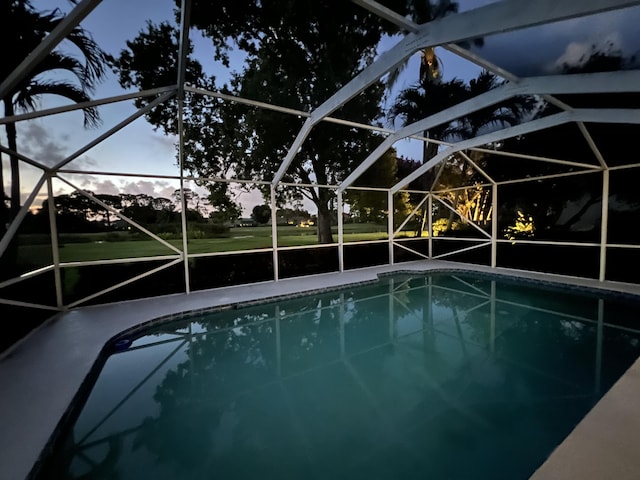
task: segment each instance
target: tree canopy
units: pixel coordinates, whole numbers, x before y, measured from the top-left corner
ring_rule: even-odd
[[[247,56],[242,71],[233,73],[223,92],[308,112],[322,103],[374,59],[382,36],[396,31],[396,27],[351,2],[337,0],[310,3],[301,9],[289,0],[269,0],[261,3],[223,0],[219,2],[193,2],[191,24],[212,41],[214,59],[227,63],[231,49],[239,49]],[[198,176],[227,178],[233,175],[242,179],[272,180],[303,122],[299,117],[228,102],[223,105],[209,95],[187,95],[185,114],[185,167]],[[381,139],[371,132],[322,122],[315,127],[296,155],[283,180],[295,185],[278,191],[279,201],[308,199],[318,210],[318,238],[320,242],[331,242],[331,206],[334,196],[331,190],[322,186],[336,183],[346,176]],[[112,63],[119,72],[122,85],[147,88],[175,83],[177,62],[166,50],[177,51],[177,28],[168,24],[154,25],[150,23]],[[382,120],[381,102],[385,87],[379,82],[341,108],[335,115],[352,121],[373,124]],[[168,133],[176,133],[170,104],[166,105],[149,114],[148,120]],[[187,69],[187,82],[212,91],[216,79],[206,76],[197,62],[190,60]],[[423,2],[396,0],[384,3],[401,13],[414,14]],[[205,187],[217,189],[213,206],[229,201],[226,183],[205,182]],[[150,100],[140,99],[139,107]]]

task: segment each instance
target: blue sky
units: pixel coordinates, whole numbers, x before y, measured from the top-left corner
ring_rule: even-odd
[[[637,8],[603,16],[596,22],[589,18],[485,38],[485,45],[476,51],[503,67],[510,69],[517,74],[552,73],[558,62],[567,61],[574,62],[594,45],[608,44],[629,54],[638,51],[640,30],[636,27],[640,18]],[[139,174],[177,175],[174,144],[175,140],[153,130],[142,118],[71,163],[68,167],[86,170],[119,171]],[[131,101],[99,108],[104,125],[98,130],[85,130],[82,126],[82,114],[77,112],[19,123],[19,143],[21,152],[47,164],[52,164],[64,158],[135,111]],[[144,27],[146,20],[156,22],[173,19],[173,0],[104,0],[82,24],[106,51],[115,55]],[[74,178],[81,187],[110,194],[119,191],[136,191],[156,196],[166,196],[178,187],[175,181],[140,178],[118,178],[82,175]],[[479,73],[479,68],[445,51],[440,50],[445,79],[456,77],[467,80]],[[207,40],[201,40],[196,33],[192,38],[196,43],[195,55],[210,73],[214,73],[220,84],[228,78],[229,72],[222,65],[211,62],[211,50]],[[94,99],[124,93],[111,73],[109,77],[95,92]],[[398,84],[398,88],[408,87],[417,79],[418,58],[414,55]],[[32,0],[37,8],[50,9],[57,6],[63,11],[70,11],[71,3],[65,0]],[[395,145],[400,154],[418,157],[421,147],[416,141],[402,141]],[[485,0],[459,0],[461,12],[490,1]],[[25,190],[35,181],[30,168],[25,168],[23,178]],[[50,96],[42,101],[43,108],[66,103]],[[236,58],[231,69],[239,69],[241,58]],[[68,189],[66,185],[58,184],[55,188]]]

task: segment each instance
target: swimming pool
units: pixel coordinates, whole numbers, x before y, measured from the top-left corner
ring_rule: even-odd
[[[422,276],[391,276],[373,284],[287,300],[208,313],[160,324],[127,338],[107,359],[75,422],[62,435],[37,478],[208,478],[505,478],[528,478],[640,353],[640,333],[636,324],[637,302],[624,298],[610,298],[479,275],[463,273]]]

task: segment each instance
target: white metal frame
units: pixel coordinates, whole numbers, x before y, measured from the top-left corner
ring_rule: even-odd
[[[394,230],[393,198],[411,182],[452,155],[474,150],[487,152],[485,144],[571,122],[576,124],[597,160],[596,164],[580,164],[559,159],[490,151],[494,154],[560,164],[581,169],[574,174],[603,173],[602,234],[598,244],[559,242],[564,245],[600,247],[600,282],[605,280],[607,247],[638,249],[639,245],[613,245],[607,243],[609,172],[616,169],[640,167],[640,163],[610,168],[585,124],[592,122],[640,124],[639,109],[574,109],[557,100],[553,95],[574,94],[640,92],[640,71],[520,78],[479,56],[458,46],[457,42],[498,33],[639,5],[640,0],[584,0],[580,2],[559,2],[555,0],[505,0],[470,11],[418,25],[372,0],[352,0],[358,5],[391,22],[407,33],[399,42],[313,111],[307,112],[192,87],[185,84],[185,69],[189,34],[190,0],[183,0],[180,12],[179,64],[176,84],[151,90],[124,94],[82,103],[0,118],[0,125],[146,97],[155,97],[151,102],[52,167],[0,145],[0,152],[15,155],[21,161],[42,171],[41,177],[0,242],[0,256],[4,253],[40,190],[46,188],[49,201],[53,206],[53,178],[66,183],[91,200],[170,249],[173,253],[163,256],[66,263],[60,261],[55,212],[50,208],[49,219],[52,236],[52,264],[0,283],[0,297],[3,288],[53,270],[57,305],[44,305],[1,298],[0,303],[52,310],[72,308],[113,290],[178,264],[183,264],[186,294],[191,292],[188,259],[242,253],[272,252],[274,281],[280,278],[278,252],[309,247],[278,247],[276,220],[276,188],[293,185],[281,182],[297,152],[315,125],[324,121],[352,128],[369,129],[387,137],[338,185],[312,185],[316,187],[335,189],[338,213],[343,211],[345,191],[356,188],[352,184],[391,147],[400,140],[407,138],[438,143],[444,147],[434,158],[386,191],[388,200],[387,240],[345,243],[342,215],[338,215],[338,237],[336,243],[313,248],[338,248],[338,270],[345,270],[344,246],[387,242],[389,247],[389,263],[394,264],[394,250],[398,248],[410,251],[422,258],[433,258],[433,232],[429,221],[428,256],[408,247],[412,239],[399,239],[398,235],[409,219]],[[272,214],[272,248],[218,253],[190,254],[188,250],[185,199],[182,195],[182,248],[175,247],[64,178],[64,174],[83,174],[87,173],[178,180],[182,192],[186,181],[197,180],[270,185]],[[271,110],[306,119],[273,179],[264,181],[245,179],[198,178],[186,175],[184,166],[182,106],[186,92]],[[496,89],[397,130],[353,122],[329,116],[336,110],[416,52],[428,46],[439,46],[504,78],[508,83]],[[68,168],[68,164],[175,95],[178,103],[179,173],[175,176],[80,170]],[[541,97],[560,108],[562,113],[498,130],[466,141],[446,142],[423,138],[422,132],[466,114],[519,95]],[[65,268],[91,265],[153,261],[164,260],[162,265],[67,305],[63,301],[61,271]],[[0,85],[0,98],[64,39],[66,35],[99,5],[101,0],[83,0],[77,4],[63,22]],[[497,245],[504,240],[498,239],[497,222],[493,220],[490,234],[479,228],[482,238],[469,240],[479,243],[447,255],[487,246],[491,247],[491,266],[497,266]],[[567,173],[498,182],[471,163],[487,181],[486,187],[492,189],[492,206],[495,213],[498,208],[498,187],[506,184],[562,177]],[[432,189],[412,212],[413,216],[427,203],[429,216],[438,193]],[[532,243],[553,245],[559,243],[536,241]]]

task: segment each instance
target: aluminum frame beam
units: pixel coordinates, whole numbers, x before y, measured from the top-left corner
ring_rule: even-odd
[[[563,75],[544,77],[534,77],[523,79],[519,84],[509,83],[406,126],[400,129],[385,139],[341,184],[338,190],[344,190],[377,161],[395,142],[424,131],[446,122],[454,120],[464,115],[490,106],[518,95],[537,95],[571,93],[577,94],[600,93],[615,93],[636,92],[640,91],[640,71],[622,71],[588,74]],[[601,116],[603,122],[609,118],[615,123],[620,123],[621,110],[599,109],[603,112]],[[624,114],[624,119],[632,120],[633,114]],[[589,118],[594,118],[598,116],[594,112]],[[639,116],[635,109],[635,117]],[[483,145],[479,143],[474,146]]]
[[[453,43],[475,38],[593,14],[640,4],[640,0],[584,0],[580,2],[559,2],[555,0],[539,0],[535,2],[528,0],[509,0],[492,4],[473,10],[435,20],[421,25],[419,31],[409,34],[360,73],[312,112],[295,139],[273,180],[273,185],[281,180],[313,126],[378,80],[386,73],[404,62],[413,54],[419,50],[431,46]]]
[[[411,33],[378,59],[312,112],[300,112],[259,102],[235,98],[213,92],[204,92],[216,97],[280,111],[306,119],[272,182],[272,203],[275,186],[280,184],[290,164],[314,126],[322,120],[389,133],[396,139],[406,138],[407,129],[397,131],[359,124],[329,117],[331,113],[372,84],[394,67],[422,48],[438,45],[509,80],[508,84],[496,95],[481,96],[406,127],[416,129],[416,133],[407,136],[420,138],[416,134],[425,130],[424,126],[463,111],[454,119],[479,107],[476,100],[488,105],[501,95],[545,95],[566,93],[633,92],[640,91],[640,71],[520,79],[455,44],[458,41],[528,27],[640,4],[640,0],[586,0],[578,2],[547,0],[507,0],[421,25],[412,22],[372,0],[351,0]],[[624,123],[639,124],[640,120],[639,110],[609,109],[589,109],[571,110],[569,106],[556,104],[569,111],[553,118],[541,119],[453,145],[445,152],[441,152],[444,158],[454,152],[473,148],[476,142],[488,142],[566,122],[577,122],[591,148],[597,150],[583,122]],[[4,94],[55,48],[75,26],[99,4],[102,0],[81,0],[78,4],[53,32],[0,84],[0,93]],[[184,18],[188,17],[189,0],[183,0],[182,5],[183,19],[177,85],[162,88],[156,93],[171,92],[155,99],[156,103],[175,94],[181,99],[185,90],[203,94],[202,90],[185,85],[184,70],[189,32]],[[0,124],[36,118],[68,111],[151,95],[149,91],[122,95],[115,97],[2,118]],[[41,165],[22,156],[22,161],[45,170],[38,187],[33,190],[26,204],[32,203],[44,179],[52,180],[48,173],[59,170],[83,152],[78,152],[52,168]],[[133,117],[128,118],[84,147],[88,150],[132,121]],[[156,269],[71,304],[75,305],[156,271]],[[169,266],[181,262],[198,255],[188,255],[186,250],[174,249],[179,256],[173,258]],[[275,279],[277,280],[277,252],[286,248],[278,248],[276,234],[273,243]],[[26,213],[25,206],[8,231],[12,235]],[[596,171],[607,168],[599,155],[600,166],[579,165]],[[344,182],[337,189],[339,199],[344,190],[351,186]],[[9,238],[6,234],[0,241],[0,253],[6,246]],[[388,191],[391,207],[393,196],[399,189]],[[600,244],[605,252],[607,244],[605,236]],[[342,234],[339,234],[338,245],[343,243]],[[181,169],[179,178],[188,179],[193,177],[184,177]],[[0,145],[0,151],[10,152]],[[495,245],[496,232],[492,234]],[[389,262],[393,263],[392,251]],[[288,249],[306,248],[301,246]]]
[[[102,0],[84,0],[77,4],[71,12],[63,18],[55,29],[47,35],[44,39],[16,68],[0,85],[0,98],[4,98],[22,79],[26,75],[41,61],[88,15],[100,4]]]
[[[312,121],[316,123],[379,79],[392,68],[403,62],[411,55],[423,48],[456,42],[553,22],[569,19],[640,4],[640,0],[584,0],[580,2],[559,2],[555,0],[539,0],[535,2],[528,0],[507,0],[469,11],[435,20],[420,26],[420,31],[408,35],[388,51],[382,54],[379,59],[356,76],[346,85],[311,113]]]
[[[186,71],[190,42],[189,37],[189,33],[191,9],[191,0],[182,0],[181,5],[180,28],[179,55],[177,80],[178,88],[177,94],[178,110],[177,114],[178,130],[178,148],[179,182],[181,210],[180,214],[182,230],[182,245],[183,267],[186,293],[190,293],[191,289],[190,283],[189,266],[187,261],[188,253],[188,226],[186,213],[187,211],[187,200],[185,195],[184,160],[185,155],[184,134],[184,104]]]
[[[50,169],[57,171],[77,158],[133,122],[160,104],[173,96],[176,92],[172,90],[163,94],[155,99],[147,105],[143,107],[101,135],[61,161]]]
[[[63,113],[75,111],[88,108],[131,100],[152,96],[171,91],[177,90],[177,84],[172,86],[162,87],[103,98],[98,100],[76,103],[59,107],[55,107],[37,111],[33,111],[6,117],[0,118],[0,125],[12,122],[18,122]]]
[[[47,178],[47,174],[43,173],[35,185],[30,194],[18,212],[9,225],[6,231],[0,240],[0,257],[4,254],[11,240],[16,233],[18,229],[36,198]]]
[[[373,0],[352,0],[352,2],[370,11],[380,17],[392,23],[405,30],[415,33],[419,31],[420,25]]]
[[[461,142],[440,152],[409,175],[391,187],[391,191],[395,193],[439,163],[454,153],[476,146],[506,139],[570,122],[592,122],[615,123],[640,124],[640,116],[636,110],[598,109],[583,109],[570,112],[564,112],[494,132]],[[581,165],[579,165],[587,169],[601,169],[601,166]],[[571,162],[562,162],[568,164]]]
[[[509,138],[516,136],[551,127],[571,121],[571,117],[568,112],[565,112],[554,115],[513,127],[508,128],[472,139],[461,142],[440,152],[428,161],[391,187],[391,191],[395,193],[414,180],[418,178],[439,163],[454,153],[458,151],[466,149],[470,145],[480,145]]]
[[[352,0],[352,2],[370,11],[380,17],[394,24],[400,28],[409,32],[416,33],[420,31],[420,25],[406,18],[394,11],[380,4],[374,0]],[[510,81],[516,82],[520,80],[517,76],[488,61],[466,49],[454,44],[447,44],[440,47],[475,64]]]

